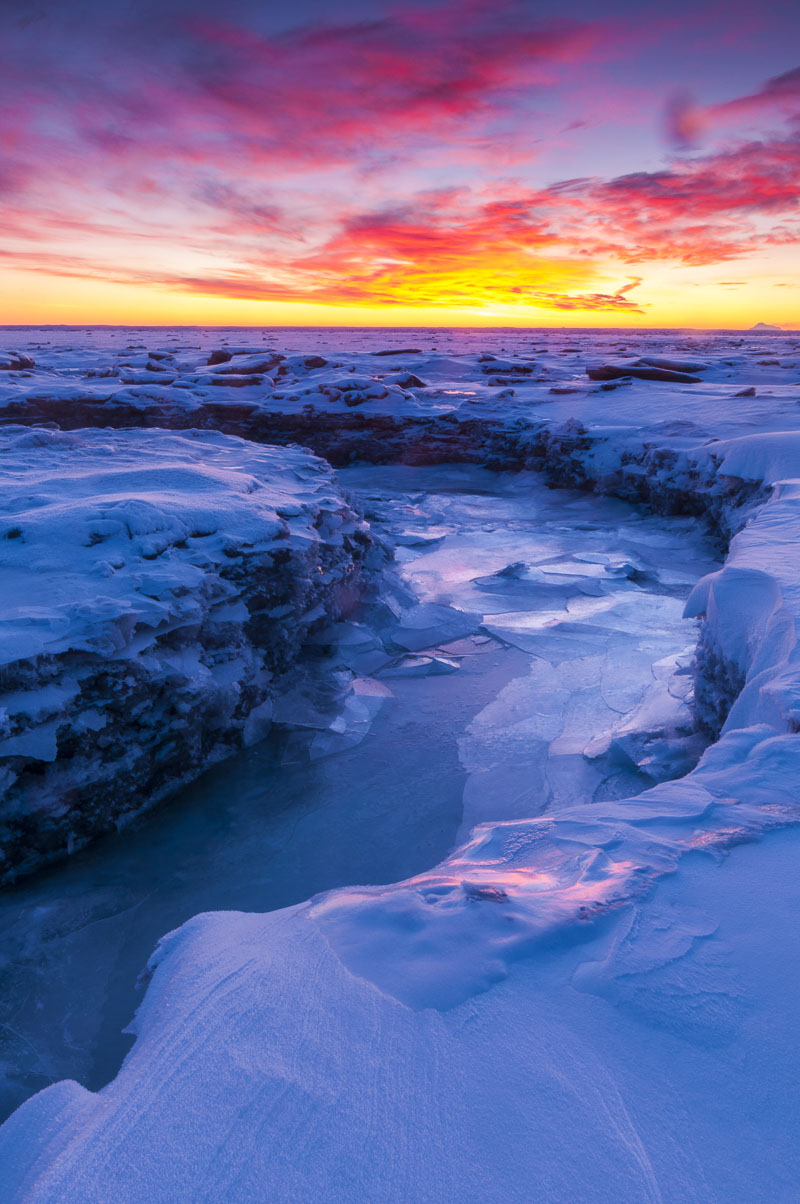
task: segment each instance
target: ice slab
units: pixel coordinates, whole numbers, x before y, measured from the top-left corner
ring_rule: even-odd
[[[156,430],[70,432],[6,426],[0,439],[0,564],[4,581],[0,613],[0,664],[3,670],[0,737],[0,877],[5,878],[78,848],[91,836],[114,828],[244,744],[251,744],[268,732],[283,679],[315,626],[339,618],[358,603],[364,561],[372,544],[367,527],[342,495],[328,466],[302,449],[273,449],[210,432],[178,434]],[[287,696],[279,702],[282,722],[314,726],[318,722]]]

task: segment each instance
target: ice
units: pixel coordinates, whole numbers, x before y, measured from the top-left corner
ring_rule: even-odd
[[[113,331],[48,332],[48,346],[40,347],[36,331],[16,330],[13,352],[24,354],[26,334],[34,365],[23,372],[9,371],[0,383],[0,407],[12,421],[54,421],[66,426],[153,424],[180,428],[203,426],[262,441],[296,441],[309,445],[340,465],[356,458],[428,463],[465,457],[482,464],[495,455],[520,467],[539,457],[542,438],[554,453],[564,448],[556,432],[572,422],[593,433],[596,445],[580,460],[634,478],[644,431],[658,435],[659,451],[674,449],[689,467],[696,452],[702,459],[710,439],[731,439],[762,431],[798,431],[800,420],[795,403],[797,336],[789,332],[770,337],[782,354],[765,363],[763,337],[687,336],[673,332],[627,331],[625,371],[661,374],[691,367],[703,375],[692,384],[637,379],[610,393],[586,380],[586,367],[613,354],[620,341],[614,332],[581,333],[571,345],[561,333],[548,332],[543,346],[527,331],[509,331],[504,355],[488,353],[477,332],[419,332],[419,350],[403,353],[403,375],[373,350],[380,332],[350,332],[348,339],[324,331],[280,332],[284,348],[275,350],[276,332],[266,332],[262,350],[252,344],[252,331],[229,332],[241,340],[231,361],[210,365],[216,333],[200,330],[191,349],[180,332],[159,332],[158,361],[146,349],[150,332],[141,331],[142,353],[131,353]],[[664,480],[664,461],[653,465],[656,480],[637,484],[649,490]],[[497,388],[498,379],[513,381],[513,388]]]
[[[470,718],[484,727],[481,696],[494,683],[486,703],[502,695],[506,682],[524,682],[533,665],[542,665],[480,633],[444,640],[441,626],[429,627],[428,599],[447,596],[457,608],[473,595],[472,575],[481,563],[500,568],[520,557],[561,560],[568,547],[612,546],[624,531],[629,508],[544,489],[535,477],[499,476],[473,468],[412,469],[379,469],[381,493],[371,469],[347,469],[339,478],[352,495],[382,502],[386,522],[373,529],[373,538],[391,537],[396,524],[402,528],[404,507],[416,507],[421,521],[447,510],[449,535],[432,548],[423,543],[409,550],[411,560],[397,567],[401,578],[388,593],[386,576],[381,604],[367,607],[367,622],[348,620],[318,628],[309,641],[322,649],[336,647],[335,662],[353,672],[379,675],[381,680],[354,678],[351,689],[366,706],[344,706],[334,681],[326,689],[311,672],[263,714],[251,713],[248,744],[271,729],[279,766],[296,778],[315,767],[307,792],[330,810],[334,791],[343,801],[336,806],[337,828],[316,809],[313,823],[329,834],[323,841],[334,867],[341,866],[339,881],[318,877],[318,887],[345,883],[360,873],[360,880],[389,880],[408,866],[399,847],[383,870],[379,869],[381,840],[366,840],[377,861],[354,862],[355,844],[364,843],[340,817],[355,780],[376,782],[359,803],[358,815],[371,816],[366,829],[374,831],[386,806],[407,814],[412,847],[424,825],[436,825],[439,812],[450,817],[440,857],[454,841],[460,825],[472,826],[477,798],[481,799],[480,820],[491,816],[490,793],[499,819],[539,812],[553,795],[552,782],[530,776],[534,747],[519,747],[517,779],[511,784],[512,770],[490,761],[470,763],[466,741]],[[240,788],[256,809],[277,826],[266,883],[259,859],[263,844],[251,834],[236,860],[245,881],[253,880],[248,894],[234,896],[236,906],[259,909],[287,901],[303,898],[302,877],[298,880],[298,840],[308,867],[314,827],[297,826],[290,808],[282,821],[274,768],[262,776],[263,793],[246,779]],[[147,892],[134,913],[124,909],[113,925],[123,932],[133,923],[140,929],[150,913],[151,942],[179,920],[211,904],[207,886],[225,870],[195,856],[197,892],[191,893],[184,874],[180,878],[186,913],[166,912]],[[423,609],[415,619],[436,641],[420,653],[391,654],[396,623],[414,615],[412,581],[417,582]],[[134,943],[127,937],[128,979],[124,979],[125,958],[117,954],[114,971],[120,996],[128,999],[148,946],[143,936]],[[604,776],[581,757],[572,758],[562,793],[579,789],[583,772],[590,792]],[[60,1055],[62,1071],[87,1075],[81,1043]],[[52,1039],[33,1025],[21,1026],[18,1017],[14,1024],[36,1049],[47,1049]],[[119,893],[129,906],[131,888],[122,846]],[[30,1048],[8,1034],[13,1057],[31,1064]],[[70,937],[68,932],[55,947],[72,963],[77,935]],[[224,780],[226,798],[241,780],[241,770],[232,766]],[[499,551],[486,541],[487,524],[502,535]],[[433,614],[448,621],[462,612],[447,605]],[[561,691],[567,695],[579,683],[580,665]],[[565,506],[575,514],[578,536],[564,522]],[[208,839],[210,858],[221,838],[216,827]],[[332,753],[343,768],[320,769]],[[168,846],[169,836],[162,834],[147,843]],[[655,535],[660,523],[644,520],[644,528]],[[647,666],[632,665],[631,674],[638,680]],[[535,701],[538,712],[550,701],[542,696]],[[481,601],[492,604],[491,592],[480,591]],[[415,868],[425,868],[437,859],[433,854]],[[178,868],[187,858],[178,850],[174,859]],[[152,818],[162,832],[167,816]],[[215,906],[231,903],[217,892]],[[96,964],[103,956],[101,946],[92,953]],[[125,1021],[125,1007],[119,1003],[120,1027]],[[114,912],[113,896],[102,907]],[[473,613],[470,626],[485,617]],[[273,851],[285,842],[285,856]],[[620,589],[640,590],[625,581]],[[20,982],[32,990],[27,973]],[[283,721],[294,726],[284,736]],[[413,804],[408,791],[414,781]]]
[[[256,442],[271,430],[312,444],[343,466],[342,483],[363,496],[375,534],[409,533],[369,623],[342,630],[347,656],[388,656],[377,670],[392,692],[379,711],[358,692],[312,737],[334,742],[369,720],[368,735],[340,754],[371,789],[350,843],[387,850],[387,809],[435,812],[443,773],[437,745],[457,760],[458,811],[433,856],[400,882],[359,861],[364,872],[271,901],[292,905],[267,914],[208,913],[175,928],[152,957],[132,1054],[101,1092],[62,1082],[43,1092],[15,1113],[0,1137],[10,1191],[29,1200],[98,1199],[111,1174],[115,1200],[316,1199],[334,1200],[585,1199],[677,1201],[793,1200],[798,1179],[795,915],[800,705],[797,641],[800,493],[792,448],[799,421],[789,355],[760,363],[759,335],[626,333],[625,359],[667,361],[666,373],[697,363],[698,383],[640,379],[612,390],[586,385],[586,363],[619,362],[618,334],[583,333],[548,338],[530,373],[531,333],[412,332],[402,366],[427,386],[380,385],[375,333],[317,336],[316,348],[337,361],[308,371],[289,365],[246,412],[218,385],[214,403],[195,382],[203,353],[179,365],[193,415],[211,424],[222,411]],[[11,380],[7,400],[30,420],[53,420]],[[691,517],[703,515],[725,559],[715,565]],[[537,493],[532,470],[584,492]],[[73,353],[36,373],[80,371],[87,359]],[[338,857],[336,827],[315,817],[326,853]],[[312,350],[311,334],[286,336],[288,359]],[[414,719],[433,739],[415,759]],[[689,673],[697,621],[694,715]],[[458,672],[431,672],[440,657],[459,664]],[[92,419],[92,403],[79,402],[75,422]],[[773,334],[775,340],[794,354],[797,336]],[[402,783],[386,770],[405,756]],[[173,401],[158,416],[183,421]],[[499,397],[496,372],[514,384]],[[340,381],[353,376],[352,406]],[[437,541],[415,541],[432,524]]]
[[[403,648],[414,651],[471,634],[476,630],[481,620],[481,616],[475,613],[460,611],[451,607],[429,603],[422,603],[404,614],[396,628],[392,632],[392,641]]]
[[[268,703],[280,695],[282,680],[316,622],[338,618],[358,597],[362,567],[371,541],[366,527],[337,490],[328,467],[300,449],[269,449],[210,432],[92,431],[77,433],[10,427],[2,432],[3,497],[0,548],[4,584],[0,628],[0,660],[3,670],[0,752],[5,776],[0,824],[4,879],[43,863],[118,825],[268,728]]]
[[[416,656],[403,657],[382,671],[382,676],[413,676],[446,673],[457,671],[459,667],[459,661],[452,658],[440,655]]]

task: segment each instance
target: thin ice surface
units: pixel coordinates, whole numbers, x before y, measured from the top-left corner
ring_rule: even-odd
[[[477,822],[553,810],[577,800],[618,797],[689,770],[704,746],[693,731],[691,668],[697,631],[683,619],[683,603],[694,581],[710,569],[708,554],[691,535],[691,521],[658,524],[621,502],[587,503],[586,496],[542,490],[534,474],[496,475],[454,465],[449,468],[350,469],[339,474],[344,484],[357,490],[375,529],[384,523],[401,544],[398,550],[402,573],[424,605],[451,605],[467,615],[479,615],[482,633],[529,654],[529,674],[515,677],[474,720],[460,742],[462,761],[471,776],[466,788],[462,835]],[[434,658],[410,657],[382,673],[454,671],[465,644],[439,641]]]

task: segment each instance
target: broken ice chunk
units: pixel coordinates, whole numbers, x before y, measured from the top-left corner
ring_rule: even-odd
[[[315,734],[309,746],[308,754],[312,761],[357,746],[369,732],[374,718],[392,692],[389,688],[370,678],[356,678],[351,684],[342,709],[326,731],[320,731]]]
[[[438,655],[416,656],[402,657],[402,659],[382,671],[382,676],[397,677],[422,676],[428,676],[456,672],[459,668],[459,662],[452,658]]]
[[[589,759],[606,758],[616,763],[628,762],[656,782],[679,777],[693,767],[707,743],[706,739],[693,731],[693,715],[685,701],[671,693],[669,687],[671,679],[655,681],[645,692],[639,704],[605,732],[598,735],[585,746],[583,755]]]
[[[433,547],[439,544],[445,539],[447,531],[440,528],[430,528],[426,531],[419,531],[408,528],[392,534],[393,541],[400,546],[411,548],[424,548]]]
[[[472,579],[472,584],[476,585],[483,589],[490,590],[495,589],[503,591],[513,588],[519,583],[541,584],[546,582],[546,578],[542,570],[523,561],[519,561],[508,565],[492,574]]]
[[[402,648],[412,651],[417,651],[474,633],[481,624],[483,616],[474,612],[459,611],[449,606],[433,603],[425,603],[403,613],[400,624],[390,632],[392,642]]]

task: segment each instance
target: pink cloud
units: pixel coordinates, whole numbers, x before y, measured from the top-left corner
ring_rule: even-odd
[[[670,259],[697,265],[720,262],[750,253],[770,238],[754,219],[775,220],[799,210],[800,135],[748,143],[694,159],[680,161],[661,171],[634,173],[608,180],[573,181],[549,191],[563,207],[558,224],[564,238],[577,243],[582,236],[591,254],[611,254],[628,263]]]
[[[395,6],[372,19],[358,22],[318,22],[271,35],[254,24],[167,7],[156,36],[149,23],[120,13],[111,32],[102,23],[81,42],[16,35],[20,53],[12,53],[0,81],[0,98],[15,109],[16,152],[33,163],[47,156],[84,171],[98,170],[107,159],[122,160],[134,171],[144,162],[231,165],[239,172],[359,161],[364,164],[414,152],[422,142],[474,145],[492,125],[598,51],[608,32],[600,23],[541,18],[521,0],[456,4],[448,0],[428,8]]]
[[[767,81],[762,88],[753,93],[724,103],[709,107],[706,112],[710,121],[723,119],[727,120],[763,114],[800,119],[800,66]]]
[[[800,66],[770,79],[755,92],[714,105],[703,107],[697,104],[690,91],[683,89],[672,96],[668,102],[665,115],[667,133],[670,141],[680,149],[690,149],[698,144],[703,136],[711,132],[716,127],[754,119],[761,119],[774,123],[776,119],[800,123]]]

